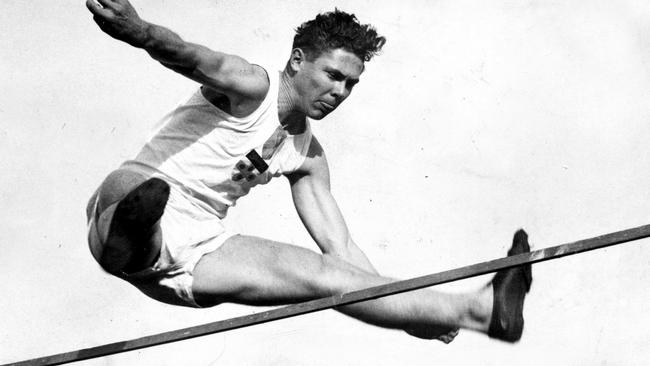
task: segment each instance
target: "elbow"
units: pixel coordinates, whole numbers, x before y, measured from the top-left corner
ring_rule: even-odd
[[[328,238],[321,241],[321,249],[324,254],[334,256],[345,260],[349,260],[353,254],[352,247],[353,249],[354,244],[351,238],[343,239],[338,239]]]

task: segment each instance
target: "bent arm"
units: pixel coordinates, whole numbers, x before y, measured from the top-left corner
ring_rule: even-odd
[[[358,267],[370,273],[378,273],[366,256],[353,241],[341,212],[330,190],[329,170],[325,156],[321,146],[314,136],[312,140],[306,160],[297,172],[287,175],[291,186],[293,201],[299,216],[306,228],[323,253],[337,256]]]
[[[214,51],[204,46],[184,41],[179,35],[164,27],[147,22],[141,19],[131,4],[126,0],[87,0],[86,3],[100,29],[112,37],[138,48],[142,48],[153,58],[165,66],[191,79],[225,94],[259,99],[264,97],[268,88],[266,76],[263,70],[249,63],[241,57]]]

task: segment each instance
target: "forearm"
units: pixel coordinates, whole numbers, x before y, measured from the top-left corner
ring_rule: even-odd
[[[329,177],[329,171],[324,153],[317,139],[313,137],[308,153],[308,158],[303,165],[302,170],[287,176],[291,185],[292,197],[298,214],[305,227],[320,249],[323,254],[337,257],[344,260],[365,272],[376,274],[376,270],[363,252],[352,239],[342,214],[330,190]]]
[[[363,251],[350,239],[344,251],[341,251],[342,255],[340,257],[351,264],[373,274],[379,274],[375,268],[369,260]]]
[[[226,55],[221,53],[212,51],[205,47],[184,41],[178,34],[162,26],[150,23],[142,19],[127,0],[115,0],[102,2],[103,6],[99,6],[94,0],[87,0],[86,5],[94,15],[94,19],[102,31],[114,38],[129,44],[134,47],[141,48],[148,52],[150,56],[164,65],[191,78],[196,79],[201,82],[204,75],[218,75]]]
[[[341,213],[329,190],[321,186],[313,186],[308,189],[309,194],[299,194],[299,187],[295,187],[294,201],[300,218],[317,245],[324,254],[333,255],[367,272],[377,274],[376,270],[365,254],[352,239]]]
[[[142,36],[137,44],[131,44],[136,47],[144,49],[152,57],[158,61],[166,63],[175,64],[183,62],[185,58],[183,54],[187,53],[188,45],[178,34],[162,26],[144,22]]]
[[[219,61],[218,57],[219,53],[212,51],[205,47],[200,45],[184,41],[178,34],[162,26],[146,23],[143,34],[138,45],[135,46],[143,49],[154,59],[171,68],[176,68],[187,71],[193,71],[199,68],[200,64],[200,57],[201,53],[210,53],[211,61]],[[212,67],[217,66],[213,62]]]

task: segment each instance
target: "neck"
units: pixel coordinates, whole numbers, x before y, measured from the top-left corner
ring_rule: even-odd
[[[295,102],[295,93],[291,83],[291,79],[286,70],[281,75],[280,80],[278,100],[278,114],[281,124],[287,129],[293,129],[301,127],[305,121],[306,115],[299,111]]]

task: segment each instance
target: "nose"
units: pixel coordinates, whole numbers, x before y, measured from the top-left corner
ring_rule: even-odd
[[[344,81],[336,81],[332,88],[331,95],[335,97],[339,102],[346,98],[347,96],[347,92],[346,85]]]

